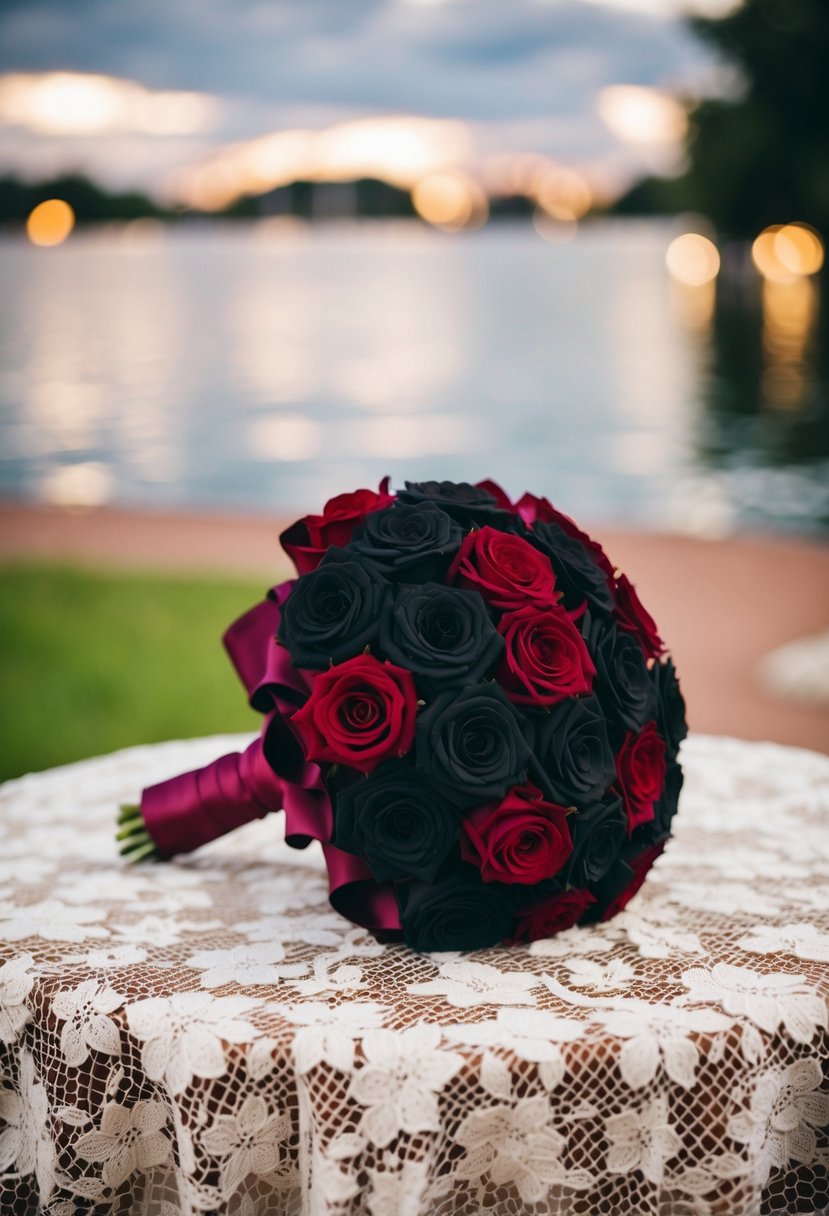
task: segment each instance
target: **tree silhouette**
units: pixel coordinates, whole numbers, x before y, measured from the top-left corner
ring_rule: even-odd
[[[739,9],[721,20],[696,17],[689,22],[696,33],[736,66],[743,77],[745,90],[737,100],[705,100],[691,115],[688,182],[696,206],[715,221],[724,232],[751,237],[767,224],[803,219],[826,232],[829,228],[829,3],[825,0],[748,0]]]
[[[620,212],[673,212],[692,209],[710,217],[725,236],[754,237],[766,225],[800,219],[829,234],[829,0],[748,0],[728,17],[688,19],[694,32],[716,50],[724,63],[736,69],[741,83],[736,97],[705,100],[690,107],[686,173],[676,179],[650,178],[638,183],[618,205]]]

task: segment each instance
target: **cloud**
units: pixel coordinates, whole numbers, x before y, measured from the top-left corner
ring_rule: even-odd
[[[658,84],[683,76],[704,61],[699,47],[677,23],[566,0],[544,4],[531,0],[477,0],[433,6],[407,4],[392,0],[300,0],[278,4],[265,0],[134,0],[126,5],[106,0],[7,0],[0,17],[0,70],[70,70],[107,73],[135,80],[151,88],[196,90],[283,104],[312,102],[470,118],[530,116],[575,103],[579,93],[600,83]]]
[[[0,72],[61,71],[98,73],[134,82],[148,90],[208,94],[221,100],[212,135],[195,143],[201,151],[287,127],[317,127],[384,113],[460,119],[470,123],[481,146],[497,148],[499,138],[519,139],[518,147],[586,162],[618,156],[620,144],[601,119],[596,102],[601,90],[611,85],[684,87],[701,78],[711,65],[707,53],[678,21],[577,0],[456,0],[444,4],[400,0],[135,0],[119,5],[107,0],[6,0],[0,9]],[[0,132],[0,158],[10,155],[9,134]]]
[[[153,135],[181,135],[214,127],[219,107],[209,95],[194,92],[149,90],[136,83],[100,74],[61,72],[41,73],[9,73],[0,77],[0,123],[25,127],[41,135],[89,135],[119,132],[137,132]]]

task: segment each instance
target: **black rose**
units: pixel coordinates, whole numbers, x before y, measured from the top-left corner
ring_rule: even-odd
[[[513,920],[512,905],[508,896],[491,883],[484,885],[479,879],[475,880],[470,869],[470,878],[461,872],[432,885],[413,883],[400,893],[399,898],[404,939],[411,948],[421,952],[481,949],[499,943],[509,935]]]
[[[452,807],[405,762],[394,760],[381,765],[368,777],[352,784],[337,794],[333,843],[342,850],[358,855],[366,861],[378,882],[404,878],[416,878],[425,883],[432,883],[442,864],[458,840],[460,820],[456,808]]]
[[[615,757],[609,741],[605,717],[600,703],[596,696],[567,698],[553,707],[549,713],[533,715],[535,729],[534,754],[543,771],[541,781],[559,804],[583,806],[593,803],[601,797],[616,777]]]
[[[594,613],[610,614],[614,606],[614,599],[605,574],[578,538],[567,535],[559,525],[552,522],[537,521],[533,527],[531,538],[538,548],[548,556],[555,572],[557,589],[563,593],[563,606],[568,609],[578,608],[585,600]]]
[[[355,533],[348,547],[349,552],[372,562],[389,578],[399,578],[413,583],[444,575],[463,538],[463,529],[448,514],[432,502],[427,501],[417,505],[395,504],[382,510],[369,513]]]
[[[441,693],[418,717],[416,737],[416,768],[454,804],[464,807],[502,797],[510,787],[525,781],[530,749],[521,732],[519,714],[497,685],[489,683]]]
[[[321,669],[355,656],[376,637],[388,589],[377,573],[348,558],[343,550],[331,549],[320,566],[298,579],[282,609],[279,636],[290,652],[294,665],[302,668]]]
[[[502,508],[495,497],[485,489],[463,482],[440,481],[412,482],[406,481],[404,490],[398,492],[398,501],[402,503],[422,503],[427,501],[437,505],[461,523],[468,525],[477,521],[497,527],[499,519],[507,522],[513,518],[513,513]]]
[[[567,868],[567,886],[581,889],[601,880],[617,859],[627,838],[628,824],[621,800],[614,794],[586,809],[578,811],[567,818],[573,841],[573,850]]]
[[[510,888],[508,893],[516,913],[520,914],[547,900],[564,893],[567,889],[566,870],[566,865],[560,874],[531,885],[515,884]],[[573,821],[568,818],[568,823]]]
[[[630,887],[634,880],[634,871],[627,859],[630,849],[625,848],[615,859],[600,881],[596,883],[593,892],[596,902],[588,908],[583,922],[589,924],[604,919],[616,900]]]
[[[654,819],[639,826],[634,830],[633,837],[634,842],[645,843],[656,843],[666,840],[671,834],[672,821],[678,808],[679,798],[684,779],[683,771],[679,764],[669,759],[662,792],[654,807]]]
[[[592,617],[588,611],[582,621],[582,631],[597,672],[594,689],[608,718],[614,723],[629,730],[639,731],[653,714],[655,706],[655,689],[641,648],[631,634],[619,629],[611,622]]]
[[[405,667],[419,677],[424,677],[430,689],[440,690],[452,685],[478,682],[499,657],[504,645],[503,640],[489,616],[483,599],[477,592],[447,587],[434,582],[402,589],[387,608],[381,625],[380,642],[383,652],[392,662]]]
[[[624,909],[642,886],[652,865],[663,849],[663,843],[637,844],[631,840],[622,850],[613,864],[594,888],[596,903],[590,906],[584,919],[585,923],[609,920]]]
[[[664,663],[656,663],[652,669],[651,674],[656,692],[656,717],[659,733],[665,741],[668,756],[672,759],[676,757],[681,743],[687,735],[686,708],[673,662],[668,658]]]

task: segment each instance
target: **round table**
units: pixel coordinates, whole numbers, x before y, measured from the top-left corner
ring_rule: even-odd
[[[126,868],[117,856],[112,827],[117,803],[135,799],[142,787],[245,744],[234,736],[142,747],[7,783],[0,797],[0,1212],[66,1215],[118,1212],[163,1216],[194,1212],[447,1216],[452,1213],[684,1216],[815,1213],[827,1206],[827,1089],[829,757],[772,745],[696,736],[682,746],[686,780],[674,837],[630,907],[612,921],[523,947],[422,956],[401,945],[382,946],[330,910],[321,856],[284,847],[278,816],[267,817],[177,863]]]

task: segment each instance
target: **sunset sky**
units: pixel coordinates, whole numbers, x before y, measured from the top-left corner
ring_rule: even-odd
[[[584,170],[611,187],[647,169],[675,165],[683,118],[665,95],[717,91],[730,85],[722,70],[682,24],[678,0],[215,0],[4,0],[0,8],[0,171],[37,177],[68,169],[83,170],[112,186],[137,185],[170,197],[182,194],[205,164],[222,173],[248,156],[248,142],[282,132],[267,154],[284,164],[325,163],[324,135],[332,126],[337,157],[350,145],[358,169],[404,158],[399,180],[452,163],[478,170],[499,155],[536,152]]]

